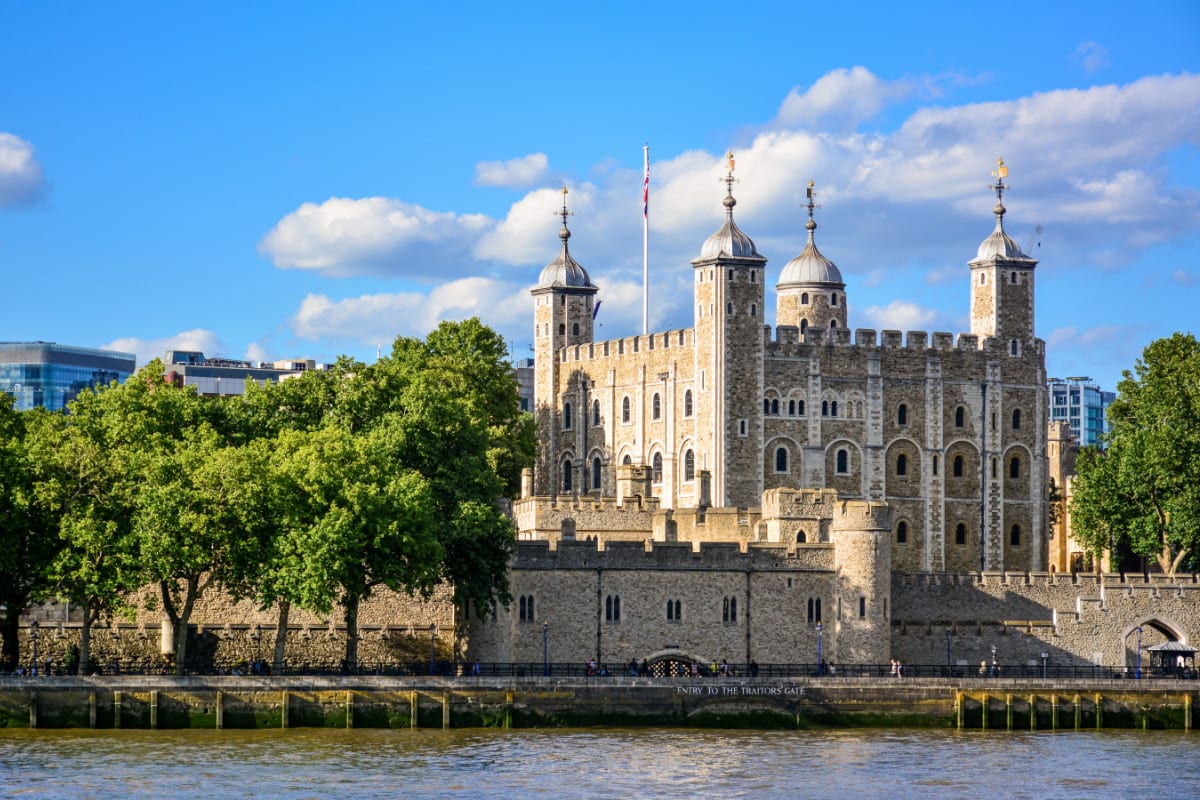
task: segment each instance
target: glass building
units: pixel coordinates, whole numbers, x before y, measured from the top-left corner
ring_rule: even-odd
[[[1101,435],[1109,430],[1106,415],[1107,408],[1115,399],[1115,393],[1102,390],[1087,377],[1072,377],[1065,379],[1051,378],[1048,382],[1051,421],[1067,421],[1074,437],[1082,447],[1099,444]]]
[[[0,342],[0,391],[14,397],[16,410],[28,410],[39,406],[59,412],[84,390],[110,384],[113,380],[121,383],[135,371],[136,355],[121,352],[43,342]]]

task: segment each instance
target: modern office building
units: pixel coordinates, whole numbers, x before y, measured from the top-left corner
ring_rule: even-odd
[[[516,360],[513,366],[518,385],[518,392],[521,411],[533,413],[535,399],[534,392],[534,359],[530,358]]]
[[[135,354],[100,349],[65,345],[49,342],[0,342],[0,391],[13,396],[16,410],[28,410],[38,407],[60,412],[82,391],[110,384],[114,381],[122,382],[134,372],[136,364]]]
[[[1048,382],[1050,401],[1050,421],[1064,421],[1068,423],[1072,433],[1080,446],[1098,445],[1102,434],[1109,430],[1105,411],[1115,399],[1115,393],[1104,391],[1088,377],[1070,377],[1066,379],[1050,378]]]
[[[181,386],[195,386],[198,393],[203,396],[241,395],[245,393],[246,381],[251,380],[260,384],[269,381],[279,381],[307,371],[327,369],[325,365],[310,359],[290,359],[272,362],[261,362],[256,365],[252,361],[221,358],[207,358],[203,352],[195,351],[172,350],[165,353],[164,360],[165,374],[168,380]]]

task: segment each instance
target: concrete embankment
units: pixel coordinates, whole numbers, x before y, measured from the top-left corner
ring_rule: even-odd
[[[482,678],[394,677],[238,677],[108,676],[102,677],[0,678],[0,727],[179,728],[381,727],[386,728],[534,727],[604,725],[634,725],[788,729],[838,727],[953,727],[995,730],[1049,730],[1117,728],[1167,728],[1191,730],[1197,686],[1188,681],[1163,680],[1057,681],[823,678],[819,679]]]

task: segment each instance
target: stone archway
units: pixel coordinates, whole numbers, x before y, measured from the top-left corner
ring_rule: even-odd
[[[1136,675],[1140,666],[1142,677],[1147,676],[1151,672],[1152,664],[1150,647],[1160,647],[1169,643],[1186,644],[1186,637],[1182,632],[1182,627],[1172,621],[1156,617],[1151,617],[1129,627],[1123,631],[1121,641],[1126,672],[1131,676]]]
[[[650,677],[689,677],[698,669],[703,675],[709,668],[709,661],[704,657],[695,653],[674,648],[668,648],[646,655],[640,665],[644,664]]]

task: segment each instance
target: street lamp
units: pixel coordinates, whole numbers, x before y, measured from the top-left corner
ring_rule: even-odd
[[[1133,629],[1134,633],[1138,634],[1138,671],[1133,674],[1135,679],[1141,680],[1141,625]],[[34,639],[34,648],[37,649],[37,639]]]
[[[993,677],[998,677],[998,667],[996,655],[997,649],[995,645],[991,645],[991,652],[992,659],[991,664],[991,673]]]
[[[951,636],[952,632],[950,627],[945,628],[946,646],[946,657],[948,674],[950,672],[952,667],[951,654]]]
[[[548,622],[543,622],[543,674],[548,677],[550,673],[549,671],[548,652]]]
[[[817,635],[817,672],[818,676],[823,675],[822,660],[822,635],[823,627],[821,623],[817,621],[815,628]]]
[[[32,642],[32,665],[31,676],[37,676],[38,672],[38,632],[39,624],[36,620],[30,621],[30,634]]]
[[[430,676],[435,674],[435,661],[437,625],[436,623],[431,623],[430,627],[431,641],[431,653],[429,671]]]
[[[1049,653],[1044,651],[1040,653],[1042,661],[1042,678],[1045,679],[1047,678],[1047,662]]]

